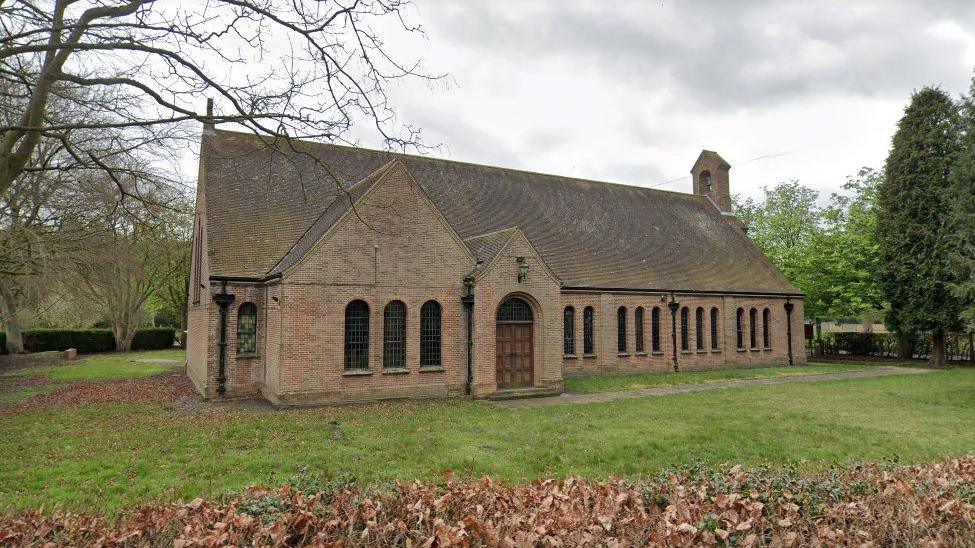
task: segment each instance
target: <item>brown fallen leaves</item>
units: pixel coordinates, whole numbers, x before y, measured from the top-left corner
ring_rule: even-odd
[[[686,546],[709,545],[756,546],[961,546],[975,544],[975,456],[914,466],[871,464],[807,474],[795,470],[687,469],[663,473],[657,481],[637,482],[615,479],[595,483],[572,477],[561,481],[545,480],[518,487],[484,478],[477,482],[455,482],[449,472],[445,486],[421,482],[391,484],[383,489],[346,489],[323,493],[304,493],[287,487],[272,489],[253,487],[223,502],[203,501],[141,507],[112,521],[101,515],[35,511],[0,516],[0,546],[52,545],[135,546],[366,546],[389,545],[409,547],[456,546]]]
[[[96,382],[74,382],[46,394],[34,396],[17,403],[0,407],[0,413],[11,413],[51,406],[74,406],[78,405],[133,402],[171,401],[196,394],[187,376],[181,372],[173,372],[143,378]]]

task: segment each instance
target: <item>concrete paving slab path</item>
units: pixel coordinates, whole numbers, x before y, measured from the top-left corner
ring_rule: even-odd
[[[830,373],[761,378],[646,388],[611,392],[581,393],[564,393],[557,396],[489,402],[493,405],[504,408],[522,408],[561,405],[600,403],[620,400],[713,390],[792,383],[807,383],[866,378],[932,373],[937,371],[932,369],[884,366],[877,366],[866,370]]]

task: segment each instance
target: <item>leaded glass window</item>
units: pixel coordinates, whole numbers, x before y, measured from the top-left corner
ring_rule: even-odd
[[[710,321],[711,343],[711,349],[715,350],[719,349],[719,331],[718,320],[719,312],[717,307],[713,307],[710,312]]]
[[[705,350],[704,331],[704,308],[698,307],[695,314],[695,332],[696,342],[695,346],[696,350],[701,351]]]
[[[619,307],[617,312],[618,322],[618,352],[623,353],[627,351],[626,317],[626,307]]]
[[[533,322],[533,313],[529,304],[521,298],[511,298],[501,305],[497,314],[497,321],[502,322]]]
[[[651,315],[651,328],[652,350],[654,352],[661,352],[660,331],[660,307],[653,307]]]
[[[441,308],[438,302],[430,300],[426,302],[421,309],[420,356],[420,366],[425,367],[442,366],[441,347]]]
[[[738,308],[736,314],[736,321],[737,349],[744,349],[744,309]]]
[[[584,354],[591,355],[595,353],[594,346],[594,308],[588,305],[584,310],[583,324],[584,338]]]
[[[564,355],[575,355],[574,322],[574,308],[570,306],[564,309],[564,323],[563,327],[564,331],[563,350]]]
[[[771,347],[770,330],[770,324],[771,320],[770,315],[770,311],[767,307],[763,311],[763,342],[764,348],[768,349]]]
[[[240,305],[238,312],[237,333],[237,354],[254,354],[257,350],[257,343],[256,339],[257,329],[257,307],[252,303],[246,302]]]
[[[635,344],[635,352],[645,352],[644,335],[644,307],[637,307],[635,311],[634,322]]]
[[[369,364],[369,307],[363,300],[355,300],[348,304],[345,311],[344,365],[346,369],[367,369]]]
[[[686,307],[682,307],[680,313],[680,343],[682,351],[689,351],[689,309]]]
[[[385,306],[384,317],[384,331],[383,364],[385,368],[405,368],[406,314],[406,305],[400,301],[392,301]]]
[[[756,327],[757,319],[756,321],[757,313],[756,309],[752,308],[749,313],[750,343],[750,349],[757,349],[757,338]]]

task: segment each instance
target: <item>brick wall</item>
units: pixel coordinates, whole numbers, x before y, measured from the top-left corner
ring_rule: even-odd
[[[565,376],[632,372],[673,371],[673,329],[667,294],[566,291],[562,295],[562,307],[573,306],[575,313],[574,331],[577,351],[573,356],[563,356],[562,365]],[[682,370],[688,370],[765,365],[784,365],[788,363],[787,326],[784,298],[681,294],[676,296],[681,308],[688,308],[688,350],[682,350],[680,309],[676,317],[678,366]],[[796,307],[792,314],[794,363],[805,362],[802,347],[802,300],[794,300]],[[583,351],[583,314],[586,306],[593,307],[595,315],[594,327],[595,353],[587,356]],[[618,348],[617,314],[620,306],[626,308],[626,352],[620,352]],[[635,319],[637,307],[644,307],[644,348],[642,352],[636,351],[636,330]],[[652,343],[652,311],[655,306],[660,310],[660,351],[654,353]],[[739,307],[744,309],[745,349],[738,351],[736,337],[736,312]],[[751,349],[749,342],[749,310],[756,308],[756,329],[757,349]],[[718,348],[713,350],[711,339],[711,308],[718,308]],[[767,307],[770,312],[769,332],[770,348],[763,348],[762,310]],[[697,345],[696,312],[699,307],[703,312],[703,348],[699,350]]]
[[[356,401],[401,397],[447,396],[463,393],[466,374],[466,342],[463,330],[462,279],[473,268],[474,258],[403,168],[392,169],[294,268],[285,273],[278,285],[280,309],[272,314],[278,333],[268,337],[279,347],[269,370],[276,377],[263,392],[274,402],[289,404]],[[346,306],[355,299],[364,300],[369,308],[369,367],[367,371],[344,371],[344,331]],[[396,299],[406,304],[406,370],[388,371],[383,368],[383,314],[386,305]],[[419,368],[420,310],[428,299],[441,304],[441,367]]]

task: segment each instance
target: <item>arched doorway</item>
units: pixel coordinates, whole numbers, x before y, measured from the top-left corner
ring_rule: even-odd
[[[533,386],[533,313],[530,305],[524,299],[513,297],[505,301],[498,310],[496,320],[496,381],[499,389],[507,389]]]

